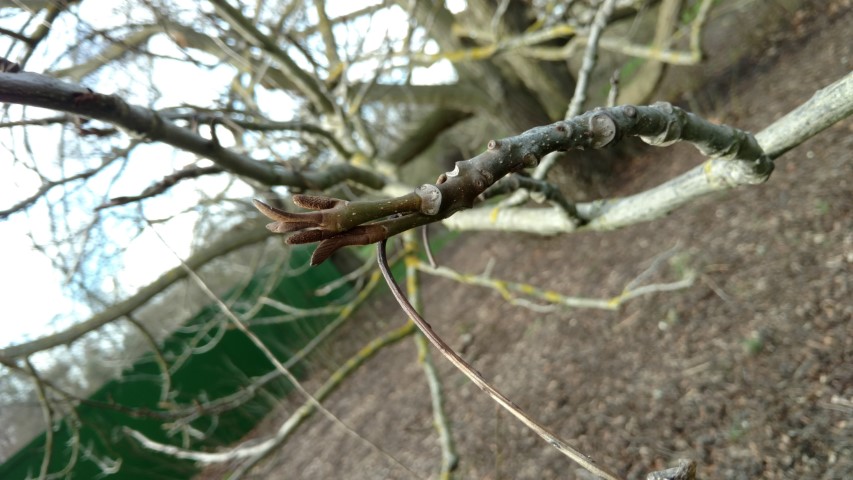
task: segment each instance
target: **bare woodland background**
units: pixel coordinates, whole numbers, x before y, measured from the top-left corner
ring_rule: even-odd
[[[424,345],[376,279],[371,248],[343,252],[332,260],[344,272],[355,269],[346,294],[299,309],[267,301],[275,279],[307,276],[306,252],[290,253],[278,238],[270,239],[248,199],[285,200],[292,191],[326,192],[339,197],[397,195],[401,187],[427,182],[483,150],[487,141],[562,119],[571,100],[591,21],[601,2],[471,2],[455,16],[435,2],[382,2],[341,19],[323,2],[204,3],[136,2],[110,6],[126,20],[109,28],[78,21],[83,2],[0,2],[0,34],[12,40],[6,58],[34,71],[157,110],[162,116],[217,146],[186,157],[154,158],[133,151],[170,138],[130,132],[73,113],[87,98],[77,96],[64,113],[7,107],[0,126],[9,131],[3,153],[38,186],[13,205],[0,205],[5,222],[29,218],[50,224],[33,228],[32,245],[50,257],[76,299],[90,308],[98,331],[50,345],[0,349],[5,371],[0,382],[2,458],[9,459],[48,423],[73,431],[88,428],[74,420],[75,409],[99,407],[132,418],[161,412],[161,441],[189,452],[221,454],[211,466],[172,459],[175,452],[157,453],[160,462],[187,465],[181,474],[157,472],[163,478],[221,478],[259,462],[243,474],[257,478],[428,478],[587,478],[578,468],[507,415],[443,360],[424,357]],[[422,274],[418,291],[426,317],[448,342],[524,409],[623,477],[639,478],[685,457],[697,461],[699,478],[849,478],[853,473],[850,265],[853,261],[851,201],[851,124],[848,118],[780,158],[768,183],[701,199],[665,218],[619,230],[546,237],[523,233],[438,233],[440,265],[468,275],[451,279]],[[850,1],[625,1],[618,1],[599,49],[585,108],[605,103],[612,71],[621,70],[620,103],[670,100],[711,120],[756,132],[807,100],[813,92],[850,73]],[[193,368],[193,357],[215,347],[229,327],[228,308],[258,327],[311,313],[321,327],[288,333],[305,345],[333,318],[341,325],[299,364],[302,385],[313,393],[356,357],[364,359],[322,404],[347,427],[318,413],[263,455],[235,456],[232,448],[265,445],[307,402],[282,381],[252,390],[262,376],[225,365],[210,384],[225,382],[240,401],[253,398],[254,418],[270,414],[238,442],[215,441],[218,399],[200,394],[188,400],[159,368]],[[586,151],[560,160],[548,177],[574,203],[645,191],[703,162],[692,147],[653,148],[629,142],[604,151]],[[120,283],[124,251],[134,239],[173,222],[194,230],[188,263],[213,290],[208,293],[179,265],[139,292]],[[52,444],[53,458],[33,447],[31,476],[63,477],[84,464],[117,478],[151,475],[98,445]],[[219,98],[207,105],[164,105],[157,101],[170,82],[191,83],[193,78],[152,79],[161,61],[233,71]],[[158,404],[121,410],[107,397],[97,406],[83,401],[109,379],[154,385],[164,393]],[[392,7],[408,12],[410,36],[399,39],[367,34],[381,27],[365,19]],[[702,5],[711,7],[701,30],[703,57],[696,65],[673,65],[667,51],[692,62],[690,32]],[[418,67],[450,59],[456,76],[442,85],[417,85]],[[180,346],[167,340],[206,304],[211,316]],[[122,423],[102,434],[102,440],[146,450]],[[620,296],[642,284],[679,286],[620,303]],[[560,307],[576,297],[619,306],[613,310]],[[54,158],[43,158],[27,144],[59,140]],[[123,175],[141,175],[164,192],[141,191]],[[263,341],[288,354],[299,349],[268,335]],[[153,375],[127,377],[133,363],[151,366]],[[436,387],[441,383],[444,419],[434,417]],[[434,423],[444,422],[452,442],[441,442]],[[329,178],[332,165],[350,165],[339,178]],[[227,310],[212,305],[211,292],[226,299]],[[393,331],[386,348],[367,348]],[[276,371],[259,354],[258,371]],[[267,45],[251,32],[254,27],[274,41]]]

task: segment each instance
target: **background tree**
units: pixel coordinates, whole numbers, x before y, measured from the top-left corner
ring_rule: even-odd
[[[52,261],[87,320],[76,314],[60,320],[54,333],[0,349],[3,364],[31,386],[8,380],[9,389],[37,395],[49,423],[64,418],[105,373],[91,371],[105,364],[84,361],[92,350],[113,351],[117,359],[106,374],[115,375],[146,346],[127,348],[139,334],[157,345],[186,319],[186,312],[159,313],[163,324],[134,320],[142,308],[185,279],[200,298],[218,302],[220,324],[239,329],[263,322],[255,308],[238,308],[218,301],[227,288],[256,273],[216,260],[268,238],[247,200],[254,196],[281,210],[260,206],[294,242],[322,240],[313,262],[319,263],[345,245],[370,243],[438,220],[455,229],[520,231],[544,234],[615,228],[654,218],[709,192],[766,180],[778,156],[851,113],[850,74],[833,84],[809,103],[753,137],[740,130],[720,128],[665,105],[609,109],[579,115],[587,104],[642,103],[658,86],[666,65],[696,64],[701,58],[701,32],[715,12],[710,1],[517,2],[386,2],[349,7],[318,2],[263,2],[250,6],[215,0],[200,5],[175,2],[128,2],[95,15],[89,2],[10,3],[2,11],[8,50],[0,79],[0,100],[7,102],[4,139],[19,196],[0,212],[10,223],[28,217],[32,246]],[[311,395],[249,329],[244,332],[302,395],[303,405],[267,440],[216,454],[155,442],[132,430],[123,431],[149,449],[207,464],[238,460],[243,473],[283,443],[304,418],[316,410],[402,472],[412,469],[341,421],[320,403],[345,376],[382,346],[416,332],[411,323],[375,339],[373,348],[358,352]],[[626,137],[639,136],[652,145],[689,140],[712,158],[653,189],[620,198],[596,198],[595,182],[619,154],[590,152]],[[418,309],[417,274],[427,272],[494,289],[510,301],[537,308],[530,300],[571,307],[614,309],[635,296],[690,286],[696,275],[688,267],[679,278],[648,283],[648,277],[662,268],[660,261],[608,299],[565,297],[546,288],[463,274],[447,267],[431,268],[417,258],[414,238],[404,239],[409,293]],[[121,274],[134,257],[133,246],[171,231],[193,232],[189,241],[163,240],[185,259],[145,286]],[[439,381],[423,337],[415,336],[429,384],[442,451],[441,475],[450,475],[456,462]],[[359,266],[348,279],[365,279],[353,302],[336,307],[334,327],[340,326],[377,283],[377,273]],[[588,175],[571,180],[572,190],[562,192],[545,177],[556,160]],[[166,402],[172,394],[165,376],[156,379],[167,387],[161,414],[188,415],[182,405]],[[618,87],[593,90],[612,76],[610,65],[623,68]],[[199,398],[203,414],[212,412],[222,399]],[[316,213],[289,214],[291,199]],[[252,261],[260,265],[281,253],[277,250]],[[278,305],[285,317],[299,314],[292,306]],[[259,383],[255,378],[242,390],[251,396]],[[586,147],[583,157],[560,151]],[[59,469],[45,459],[42,474]],[[529,176],[504,174],[534,167]],[[526,205],[530,198],[547,203],[548,207]],[[605,65],[593,70],[597,53]],[[626,55],[643,60],[638,68]],[[15,402],[26,393],[7,394]],[[414,167],[417,158],[433,160]]]

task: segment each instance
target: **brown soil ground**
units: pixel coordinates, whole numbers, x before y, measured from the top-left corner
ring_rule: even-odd
[[[545,314],[508,304],[494,291],[425,277],[426,316],[436,330],[515,403],[580,449],[631,480],[687,457],[698,461],[700,478],[748,479],[752,478],[853,479],[853,185],[853,122],[846,120],[781,157],[769,183],[706,198],[657,221],[610,232],[543,238],[529,235],[464,234],[440,255],[440,262],[463,272],[480,273],[493,261],[492,277],[544,286],[570,296],[609,297],[617,293],[663,252],[677,247],[679,263],[701,273],[693,287],[678,292],[658,293],[631,301],[618,312],[563,309]],[[758,58],[730,69],[692,97],[690,108],[714,120],[757,131],[807,99],[813,92],[852,70],[850,2],[825,2],[843,10],[832,15],[819,11],[795,20]],[[379,353],[324,403],[329,410],[422,478],[436,477],[441,452],[433,426],[429,393],[413,342],[408,339]],[[500,409],[442,358],[436,356],[459,460],[456,477],[466,479],[531,479],[586,478],[576,466]],[[347,479],[408,478],[412,475],[322,416],[315,416],[277,453],[254,471],[252,478]],[[650,187],[702,161],[690,146],[650,151],[626,160],[600,188],[605,195],[621,195]],[[361,310],[316,362],[332,369],[366,341],[404,322],[404,315],[385,295]],[[264,428],[271,432],[299,402],[292,400]],[[679,277],[671,263],[655,273],[652,280],[669,281]]]

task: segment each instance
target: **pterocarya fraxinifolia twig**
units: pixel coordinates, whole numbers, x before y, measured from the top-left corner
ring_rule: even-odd
[[[726,181],[733,185],[761,183],[768,178],[773,169],[773,164],[750,133],[724,125],[713,124],[668,103],[661,102],[650,106],[622,106],[596,109],[570,119],[531,129],[519,135],[489,142],[487,150],[474,158],[457,162],[453,171],[441,175],[435,185],[425,184],[406,195],[390,199],[374,201],[346,201],[322,196],[294,195],[293,200],[296,205],[313,211],[301,213],[286,212],[256,200],[255,205],[262,213],[275,221],[267,226],[275,233],[294,233],[286,241],[291,244],[320,242],[312,257],[312,264],[319,264],[341,247],[374,243],[415,227],[442,220],[463,209],[471,208],[479,195],[487,188],[506,175],[536,165],[544,155],[556,151],[604,147],[629,136],[637,136],[650,145],[667,146],[678,141],[692,142],[704,155],[738,162],[740,167],[732,170]]]

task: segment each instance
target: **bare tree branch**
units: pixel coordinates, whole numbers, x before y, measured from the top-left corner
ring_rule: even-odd
[[[417,476],[408,467],[373,442],[361,435],[322,405],[318,399],[310,393],[286,366],[275,355],[263,341],[253,332],[246,325],[204,282],[198,274],[185,262],[181,259],[181,266],[192,281],[203,290],[206,295],[213,301],[233,326],[247,337],[263,354],[267,359],[314,408],[324,414],[327,418],[353,438],[377,452],[391,462],[414,476]],[[190,452],[151,441],[131,429],[125,429],[150,448],[164,453],[168,453],[178,458],[193,459],[195,452]],[[156,235],[165,243],[164,239],[154,230]]]
[[[399,142],[395,148],[384,156],[391,164],[399,166],[407,163],[423,153],[435,140],[440,134],[462,121],[471,117],[472,113],[458,110],[438,108],[424,116],[419,124],[413,127],[411,135]]]
[[[244,36],[245,40],[261,48],[277,61],[283,69],[282,71],[289,80],[293,82],[312,104],[321,112],[331,115],[335,109],[334,104],[315,77],[303,71],[275,41],[257,29],[254,24],[237,9],[224,0],[211,0],[218,13],[238,31]]]
[[[687,172],[654,188],[628,197],[601,200],[576,204],[579,214],[587,221],[582,228],[588,230],[608,230],[661,217],[701,196],[761,180],[746,162],[735,162],[713,158]],[[777,158],[792,148],[853,113],[853,72],[818,92],[809,100],[756,135],[755,139],[767,155],[768,160]],[[572,219],[558,211],[529,208],[500,209],[479,209],[464,211],[444,220],[444,224],[452,229],[477,230],[520,231],[549,235],[574,231],[579,228]]]
[[[377,174],[345,163],[329,165],[321,171],[296,172],[272,163],[256,160],[219,145],[215,141],[206,139],[187,129],[179,127],[155,111],[139,106],[129,104],[117,96],[96,93],[84,87],[63,82],[40,74],[23,72],[19,73],[0,73],[0,102],[16,103],[72,113],[116,124],[136,135],[152,140],[159,141],[210,159],[225,170],[254,179],[268,185],[284,185],[321,190],[348,179],[378,190],[385,185],[385,179]]]
[[[596,62],[598,43],[600,36],[607,24],[615,6],[615,0],[604,0],[597,12],[590,30],[587,46],[584,55],[582,65],[578,74],[576,87],[567,111],[564,118],[567,120],[581,113],[586,97],[590,76]],[[543,178],[540,175],[536,178]]]
[[[132,312],[147,302],[157,294],[187,275],[183,267],[177,267],[168,271],[152,283],[141,289],[133,296],[108,308],[85,321],[74,325],[65,330],[32,341],[10,346],[0,349],[0,358],[9,359],[21,357],[62,345],[67,345],[91,331],[95,330]],[[232,229],[228,234],[205,249],[194,254],[185,261],[188,266],[197,269],[214,259],[237,249],[265,240],[269,234],[250,223],[241,227]]]
[[[711,157],[705,168],[709,173],[701,178],[715,189],[765,181],[773,170],[773,162],[765,156],[752,134],[727,126],[716,125],[666,103],[660,103],[650,106],[626,106],[597,109],[569,120],[534,128],[514,137],[490,141],[486,152],[469,160],[457,162],[454,170],[441,176],[436,185],[422,185],[413,192],[391,200],[350,202],[322,197],[293,197],[299,205],[316,211],[308,213],[294,213],[278,211],[256,201],[255,206],[276,222],[267,227],[277,233],[295,233],[286,240],[293,244],[320,242],[312,258],[312,264],[320,263],[340,247],[373,243],[412,228],[448,218],[460,211],[472,208],[479,195],[505,175],[535,166],[542,157],[551,152],[574,149],[601,148],[629,136],[637,136],[652,145],[665,146],[681,140],[693,143],[706,155]],[[577,208],[581,218],[591,223],[613,221],[604,215],[613,207],[602,201],[584,210]],[[541,233],[541,229],[526,221],[521,228]],[[633,203],[633,208],[645,211],[647,205]]]
[[[6,209],[0,210],[0,220],[8,218],[12,214],[25,210],[31,206],[43,197],[55,187],[81,180],[85,180],[97,174],[103,170],[114,161],[125,156],[130,149],[123,149],[124,151],[120,154],[113,155],[105,159],[99,166],[59,180],[48,180],[44,181],[37,191],[30,196],[20,201],[14,205]]]
[[[162,194],[178,183],[184,180],[198,178],[202,176],[222,173],[224,170],[219,167],[204,167],[190,166],[165,177],[161,180],[145,189],[138,195],[117,197],[110,199],[110,201],[97,207],[96,210],[98,210],[131,203]]]

